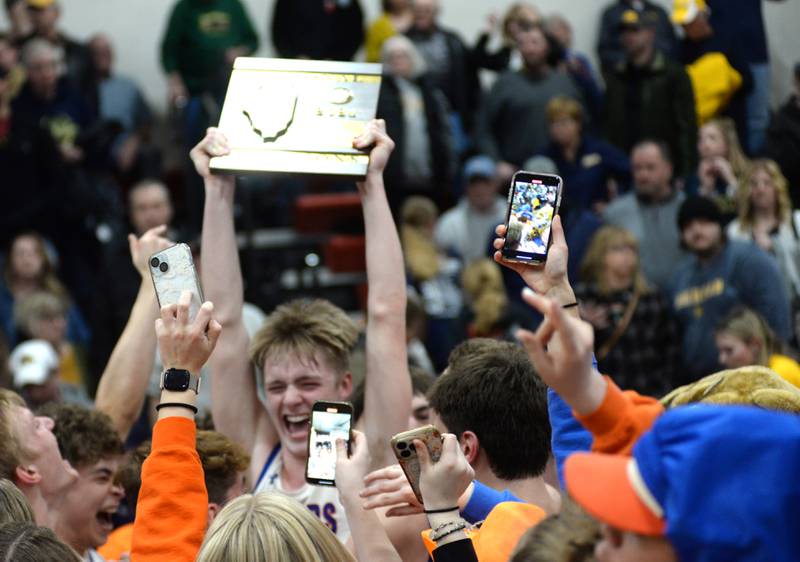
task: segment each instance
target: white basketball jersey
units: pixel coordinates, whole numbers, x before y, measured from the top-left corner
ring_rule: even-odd
[[[307,483],[295,491],[288,491],[283,488],[281,480],[282,461],[280,455],[280,443],[272,450],[265,463],[254,489],[254,493],[269,491],[275,491],[292,498],[304,505],[314,514],[336,535],[340,542],[344,544],[350,537],[350,531],[344,508],[339,499],[338,491],[335,487],[311,485]]]

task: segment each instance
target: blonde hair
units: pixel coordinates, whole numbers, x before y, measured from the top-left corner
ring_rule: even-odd
[[[475,335],[480,336],[491,335],[495,326],[503,315],[508,303],[507,297],[500,268],[494,261],[487,259],[482,259],[473,262],[466,266],[462,274],[462,288],[471,301],[472,307],[475,314],[474,325]]]
[[[33,337],[34,324],[38,321],[56,316],[62,316],[66,318],[67,312],[67,307],[63,300],[56,295],[46,291],[40,291],[32,294],[17,302],[14,307],[14,316],[15,324],[29,335]]]
[[[760,171],[766,171],[769,175],[775,188],[776,202],[775,214],[781,223],[789,223],[791,219],[792,205],[788,190],[788,182],[775,161],[768,159],[757,159],[752,161],[742,182],[737,192],[739,215],[739,222],[743,229],[749,230],[753,226],[754,218],[754,209],[752,203],[752,184],[755,174]]]
[[[772,355],[783,351],[783,344],[775,333],[758,313],[746,307],[737,306],[728,315],[721,320],[716,330],[717,335],[728,334],[748,344],[757,339],[761,344],[758,356],[755,360],[755,364],[769,367],[769,360]]]
[[[2,446],[0,450],[0,477],[14,481],[16,468],[24,463],[26,459],[26,455],[13,424],[12,419],[17,418],[18,414],[14,411],[14,407],[25,408],[25,403],[21,397],[13,391],[0,388],[0,442]]]
[[[747,171],[749,165],[749,161],[744,152],[741,146],[736,128],[735,122],[731,118],[725,117],[715,117],[702,125],[702,127],[713,126],[719,130],[725,141],[727,148],[727,159],[731,166],[733,173],[740,182]]]
[[[267,318],[266,322],[253,338],[250,349],[250,359],[261,368],[267,358],[294,355],[300,360],[315,362],[320,352],[339,377],[349,371],[350,355],[358,339],[358,328],[345,312],[328,301],[320,299],[312,300],[297,299],[278,306]]]
[[[424,281],[435,277],[439,272],[440,267],[438,250],[431,239],[429,228],[434,224],[438,217],[438,211],[433,201],[425,197],[419,196],[412,196],[407,199],[401,208],[401,219],[400,234],[405,261],[412,278],[417,281]]]
[[[550,516],[523,534],[508,562],[595,562],[594,547],[601,540],[600,524],[569,498],[565,498],[560,513]]]
[[[13,522],[0,527],[0,562],[79,562],[83,560],[72,548],[60,540],[50,528],[40,527],[31,522]]]
[[[354,558],[338,540],[332,532],[326,527],[304,506],[295,500],[274,492],[243,495],[229,503],[214,520],[207,533],[196,560],[198,562],[226,562],[232,560],[243,562],[279,561],[284,562],[355,562]]]
[[[546,106],[546,116],[549,123],[553,122],[564,116],[566,116],[574,120],[580,125],[583,123],[583,109],[577,101],[571,98],[563,96],[557,96],[550,100]]]
[[[642,294],[648,292],[649,286],[640,268],[639,255],[639,244],[636,238],[628,231],[620,227],[608,225],[599,229],[594,236],[580,267],[580,277],[583,282],[596,285],[601,294],[608,294],[610,290],[603,274],[605,270],[605,259],[607,254],[613,246],[626,246],[634,250],[637,256],[636,271],[633,282],[633,288]]]
[[[14,522],[26,522],[35,523],[34,515],[32,510],[24,495],[11,480],[4,478],[0,478],[0,526]]]
[[[504,41],[508,45],[513,45],[513,38],[511,35],[510,27],[512,23],[518,23],[522,22],[531,24],[543,21],[541,15],[536,7],[529,3],[519,2],[511,5],[503,16],[502,25],[502,32]]]

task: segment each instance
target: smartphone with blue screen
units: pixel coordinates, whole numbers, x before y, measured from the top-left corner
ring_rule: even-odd
[[[503,260],[513,262],[542,264],[546,262],[548,253],[552,240],[552,222],[560,207],[563,182],[562,178],[556,175],[522,171],[518,171],[512,179],[508,200],[509,205],[506,217],[506,237],[501,253]]]

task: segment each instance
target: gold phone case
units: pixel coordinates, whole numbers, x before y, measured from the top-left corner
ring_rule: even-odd
[[[392,449],[411,486],[413,491],[419,502],[423,503],[422,497],[419,486],[420,472],[419,460],[413,444],[414,440],[418,439],[425,442],[432,460],[437,463],[441,455],[442,447],[442,437],[439,431],[432,425],[428,425],[394,435],[391,441]]]

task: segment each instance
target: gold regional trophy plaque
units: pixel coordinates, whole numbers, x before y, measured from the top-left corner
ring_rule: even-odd
[[[381,78],[381,64],[240,57],[235,60],[218,127],[227,136],[231,149],[230,155],[211,159],[211,170],[236,173],[267,172],[331,175],[363,178],[367,171],[368,155],[352,147],[352,139],[362,132],[368,122],[375,117]]]

